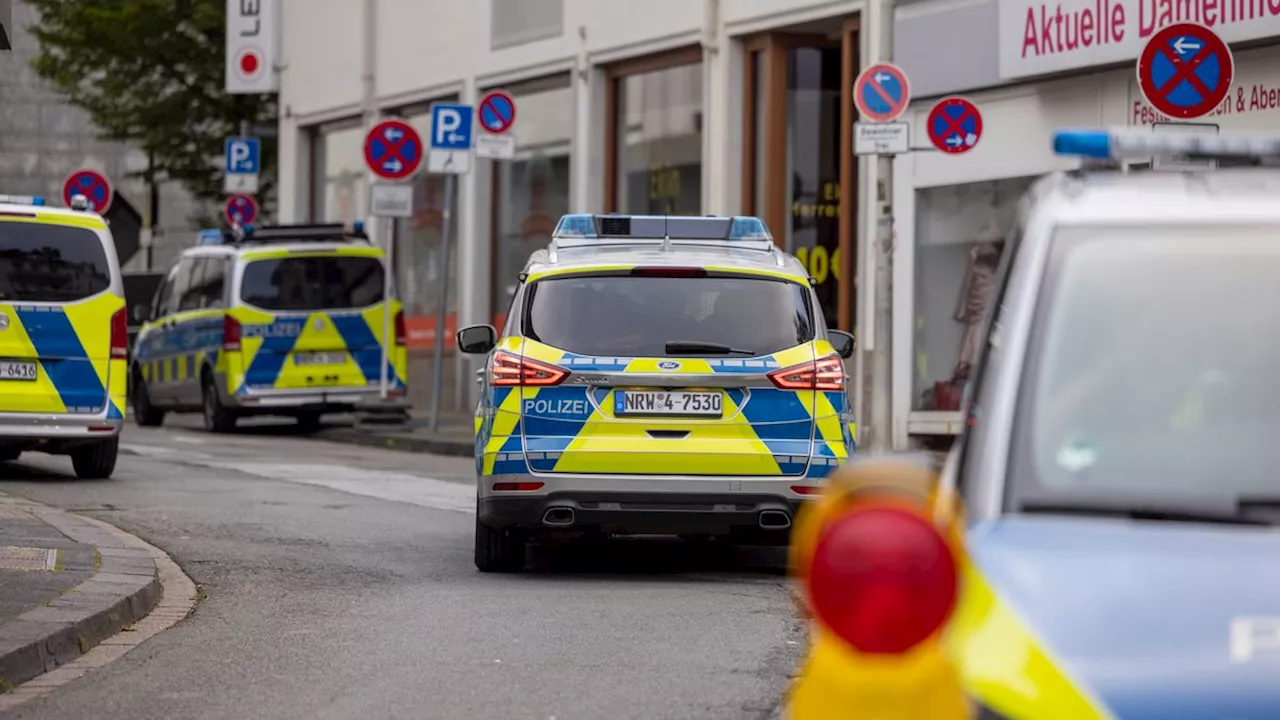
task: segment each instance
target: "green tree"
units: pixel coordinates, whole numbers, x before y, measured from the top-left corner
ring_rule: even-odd
[[[222,198],[221,165],[225,136],[237,134],[241,120],[256,124],[275,124],[277,104],[275,95],[232,95],[225,92],[225,0],[26,0],[38,13],[38,21],[30,30],[41,46],[32,67],[72,104],[86,111],[99,129],[101,139],[133,144],[154,159],[154,166],[137,174],[147,182],[171,180],[181,182],[198,200],[216,202]],[[266,201],[275,185],[275,138],[264,138],[259,200],[267,213]]]

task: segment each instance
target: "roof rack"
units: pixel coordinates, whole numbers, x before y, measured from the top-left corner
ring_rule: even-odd
[[[754,216],[716,216],[629,215],[630,214],[566,214],[557,222],[548,251],[549,263],[557,262],[559,252],[567,249],[612,246],[658,246],[664,251],[671,251],[675,245],[714,247],[753,250],[774,254],[779,267],[785,266],[785,255],[778,248],[763,221]]]
[[[1142,161],[1157,157],[1181,156],[1190,159],[1212,159],[1229,158],[1280,161],[1280,134],[1233,132],[1225,133],[1208,133],[1192,130],[1175,130],[1156,132],[1150,129],[1130,128],[1126,127],[1109,129],[1074,129],[1055,132],[1053,146],[1057,155],[1080,157],[1088,167],[1117,167],[1127,161]]]
[[[357,221],[349,227],[341,223],[272,225],[257,227],[250,225],[244,226],[234,225],[228,231],[208,230],[201,231],[197,238],[197,244],[202,245],[224,244],[238,246],[264,244],[319,242],[337,242],[358,241],[370,243],[370,239],[365,231],[363,222]]]

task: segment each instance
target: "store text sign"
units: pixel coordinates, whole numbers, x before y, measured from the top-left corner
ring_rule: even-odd
[[[1136,59],[1151,36],[1167,25],[1184,22],[1205,25],[1229,43],[1280,35],[1280,0],[999,0],[1000,77],[1005,80],[1078,69]]]

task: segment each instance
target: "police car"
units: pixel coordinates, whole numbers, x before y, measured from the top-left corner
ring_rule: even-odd
[[[568,215],[560,219],[549,247],[533,253],[521,274],[504,332],[482,324],[457,332],[462,352],[488,355],[476,417],[476,466],[479,477],[474,563],[483,571],[519,571],[524,566],[526,541],[555,535],[652,534],[737,538],[766,543],[785,540],[795,510],[852,451],[853,442],[843,360],[853,352],[853,336],[827,328],[810,280],[798,260],[779,250],[759,218]]]
[[[26,451],[69,455],[78,478],[109,478],[115,469],[127,395],[128,319],[119,264],[113,237],[103,217],[91,211],[84,196],[74,196],[70,210],[47,207],[41,197],[0,196],[0,461],[13,461]]]
[[[134,417],[140,426],[160,426],[167,412],[202,412],[206,428],[217,433],[232,430],[240,417],[259,415],[291,416],[306,428],[317,428],[323,413],[346,412],[382,397],[385,382],[389,399],[402,398],[405,392],[405,338],[402,306],[387,290],[389,283],[384,252],[369,242],[361,225],[348,229],[341,225],[280,225],[223,232],[219,243],[203,232],[197,245],[184,251],[159,288],[136,342],[131,376]]]
[[[1045,176],[1024,198],[1000,265],[989,335],[968,400],[969,428],[947,459],[943,486],[959,490],[970,518],[967,539],[972,559],[949,634],[969,690],[984,707],[985,719],[1064,718],[1264,720],[1280,717],[1280,533],[1280,396],[1275,392],[1280,356],[1280,169],[1225,167],[1272,163],[1280,157],[1280,137],[1125,130],[1063,132],[1054,137],[1057,153],[1084,159],[1086,168]],[[1184,165],[1180,172],[1138,171],[1152,159]]]

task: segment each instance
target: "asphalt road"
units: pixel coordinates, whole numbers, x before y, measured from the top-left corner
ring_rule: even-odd
[[[38,720],[188,718],[345,720],[422,719],[771,718],[801,652],[803,637],[784,584],[781,550],[738,551],[729,556],[673,542],[613,542],[600,554],[540,552],[533,571],[513,576],[481,575],[472,564],[474,485],[471,461],[331,444],[298,437],[287,426],[209,437],[181,418],[160,431],[127,429],[119,469],[112,481],[74,481],[68,459],[29,454],[0,470],[0,490],[108,521],[166,550],[201,587],[203,596],[193,616],[103,669],[11,714]]]

